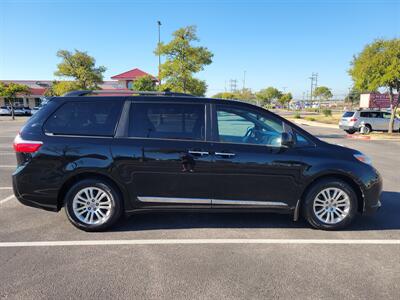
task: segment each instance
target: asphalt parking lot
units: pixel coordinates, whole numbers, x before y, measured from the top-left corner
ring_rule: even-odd
[[[180,299],[194,299],[327,298],[400,299],[400,186],[399,182],[400,158],[400,142],[390,141],[367,141],[346,139],[344,133],[336,129],[311,127],[305,128],[328,142],[337,143],[357,149],[369,155],[384,178],[384,191],[381,198],[383,207],[376,215],[358,218],[351,227],[344,231],[330,232],[313,230],[302,220],[294,223],[289,215],[256,214],[143,214],[121,220],[113,230],[105,233],[86,233],[74,228],[67,220],[63,211],[57,214],[23,206],[12,197],[11,174],[15,165],[15,157],[12,151],[12,141],[23,122],[17,121],[0,121],[0,298],[55,299],[59,298]],[[21,242],[6,248],[8,242]],[[45,242],[39,246],[28,242]]]

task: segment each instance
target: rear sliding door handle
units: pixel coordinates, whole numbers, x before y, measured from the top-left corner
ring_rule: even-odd
[[[204,155],[209,155],[209,152],[205,151],[201,151],[189,150],[188,153],[191,154],[203,156]]]
[[[221,156],[225,156],[232,157],[236,155],[235,153],[221,152],[215,152],[215,155]]]

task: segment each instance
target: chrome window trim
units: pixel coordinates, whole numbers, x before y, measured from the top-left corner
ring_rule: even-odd
[[[65,137],[82,138],[93,138],[108,139],[112,139],[115,137],[111,136],[103,136],[85,135],[71,135],[61,134],[57,134],[46,132],[45,133],[46,136],[55,137]]]

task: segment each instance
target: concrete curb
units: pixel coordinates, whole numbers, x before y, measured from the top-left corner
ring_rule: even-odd
[[[297,124],[302,125],[312,126],[317,127],[330,128],[339,129],[338,125],[333,124],[329,124],[312,121],[305,120],[301,119],[287,118],[289,120]]]

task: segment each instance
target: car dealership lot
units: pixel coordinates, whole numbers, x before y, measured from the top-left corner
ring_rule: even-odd
[[[384,181],[384,191],[382,195],[383,208],[374,216],[359,218],[348,230],[333,232],[312,230],[304,221],[294,222],[289,215],[261,214],[186,214],[182,213],[137,215],[121,221],[111,231],[103,233],[85,233],[70,225],[63,211],[57,214],[23,206],[12,197],[10,176],[16,160],[11,147],[12,141],[22,122],[1,121],[0,129],[0,297],[23,298],[89,297],[148,298],[259,298],[269,297],[326,298],[400,298],[400,288],[396,287],[400,279],[400,245],[383,243],[400,241],[400,187],[399,182],[400,154],[400,143],[392,141],[362,141],[346,139],[344,133],[338,129],[305,127],[310,131],[325,140],[358,149],[372,157],[374,164],[381,173]],[[53,246],[51,242],[69,241],[67,246]],[[48,242],[42,248],[28,242]],[[13,247],[5,247],[7,242],[23,242]],[[374,242],[373,244],[354,244],[358,240]],[[338,244],[328,244],[333,238]],[[317,239],[321,244],[310,244]],[[125,241],[130,244],[117,245]]]

